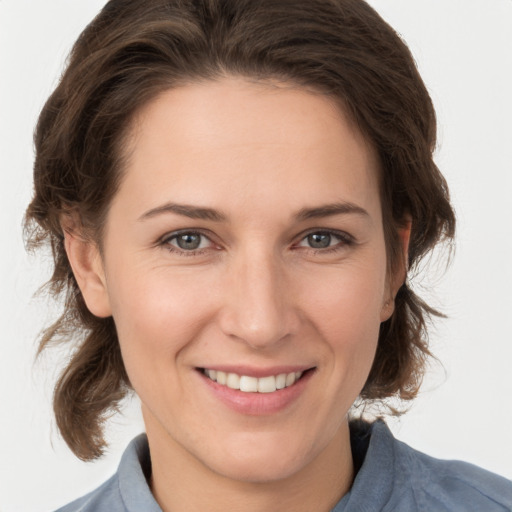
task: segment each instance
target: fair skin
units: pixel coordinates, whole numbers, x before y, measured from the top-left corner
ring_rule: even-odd
[[[65,246],[89,310],[99,317],[113,316],[128,376],[141,401],[152,458],[152,490],[163,511],[328,511],[352,485],[353,473],[347,413],[367,379],[376,350],[379,327],[393,312],[393,298],[404,276],[388,276],[378,183],[378,165],[372,149],[334,103],[326,97],[285,84],[259,83],[229,77],[215,82],[188,85],[163,93],[142,109],[134,122],[123,180],[108,213],[102,253],[68,229]],[[239,376],[250,391],[234,389]],[[297,380],[290,376],[286,386],[282,376],[298,372]],[[405,255],[408,232],[402,233]]]

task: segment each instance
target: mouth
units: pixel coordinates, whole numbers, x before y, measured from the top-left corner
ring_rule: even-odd
[[[261,377],[257,377],[212,369],[204,368],[197,369],[209,379],[220,385],[230,389],[247,393],[273,393],[291,387],[308,374],[314,370],[314,367],[304,371],[298,371],[278,374]]]
[[[316,367],[307,367],[287,366],[263,369],[264,368],[244,367],[240,366],[236,368],[230,367],[220,367],[214,368],[196,367],[197,374],[205,384],[210,394],[233,411],[244,416],[261,417],[268,417],[289,410],[308,389],[313,376],[316,371]]]

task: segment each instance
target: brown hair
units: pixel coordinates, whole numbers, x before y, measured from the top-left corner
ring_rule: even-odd
[[[337,98],[379,155],[382,173],[382,206],[390,269],[400,266],[400,244],[396,228],[408,217],[413,220],[408,264],[413,268],[441,239],[452,239],[456,222],[449,201],[447,187],[432,158],[437,133],[434,108],[409,51],[397,34],[363,0],[111,0],[80,36],[74,46],[61,81],[41,112],[35,135],[36,158],[34,170],[35,196],[25,215],[28,245],[34,247],[50,243],[55,266],[49,289],[55,297],[64,296],[63,316],[43,332],[39,352],[53,342],[76,342],[74,351],[55,388],[54,409],[59,430],[76,455],[85,460],[100,456],[105,447],[102,424],[130,388],[112,318],[97,318],[88,311],[72,272],[63,246],[62,217],[76,211],[84,231],[100,243],[107,209],[121,179],[123,141],[134,114],[161,91],[194,81],[211,80],[228,75],[288,81]],[[394,315],[381,325],[377,354],[361,397],[366,402],[394,396],[409,401],[417,394],[428,354],[426,319],[435,312],[412,292],[406,281],[397,294]]]

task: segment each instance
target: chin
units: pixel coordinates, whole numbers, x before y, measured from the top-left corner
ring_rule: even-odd
[[[267,435],[263,436],[245,435],[238,438],[235,442],[223,447],[214,460],[210,459],[209,463],[204,461],[215,472],[227,478],[249,483],[266,483],[285,479],[299,472],[314,458],[314,453],[305,453],[303,444],[294,442],[288,438],[283,440],[282,436],[269,440]]]

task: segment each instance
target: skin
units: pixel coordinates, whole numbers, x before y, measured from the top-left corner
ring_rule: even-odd
[[[335,104],[324,96],[283,84],[227,78],[218,81],[189,85],[163,93],[144,108],[134,120],[124,178],[109,210],[102,250],[68,230],[65,246],[87,305],[96,316],[114,316],[127,373],[141,401],[152,458],[152,490],[163,511],[225,510],[227,506],[246,511],[328,511],[350,487],[353,477],[347,413],[365,383],[375,354],[380,323],[393,314],[393,298],[404,275],[388,276],[378,183],[378,164],[372,149]],[[301,365],[314,369],[297,399],[274,414],[244,414],[225,406],[211,390],[197,368],[217,368],[220,364],[262,369],[282,365]],[[162,207],[171,203],[215,210],[221,218],[194,218]],[[201,233],[199,249],[181,249],[175,235],[180,230]],[[318,211],[300,217],[301,211],[339,204],[351,206],[346,212]],[[311,233],[320,234],[327,246],[311,248]],[[408,232],[402,233],[406,254]]]

